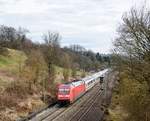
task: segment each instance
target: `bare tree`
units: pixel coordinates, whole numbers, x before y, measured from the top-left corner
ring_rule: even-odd
[[[21,49],[25,46],[25,42],[28,40],[26,36],[26,33],[30,32],[26,29],[19,27],[19,28],[17,31],[15,28],[2,25],[0,27],[0,43],[1,47],[11,48],[16,49]]]
[[[60,37],[59,33],[52,32],[48,31],[46,35],[45,33],[43,36],[44,42],[45,40],[45,45],[43,49],[44,55],[45,55],[45,59],[47,63],[48,68],[49,78],[51,80],[53,80],[54,74],[53,76],[54,70],[53,65],[57,63],[59,63],[59,59],[60,45],[59,45],[61,37]]]
[[[128,66],[129,64],[130,70],[132,75],[136,77],[140,80],[143,79],[149,83],[149,87],[150,85],[150,81],[148,75],[149,74],[150,74],[149,68],[148,71],[146,68],[149,67],[150,63],[150,9],[149,11],[146,7],[142,7],[141,9],[132,8],[129,13],[125,13],[123,16],[123,22],[120,26],[118,30],[118,37],[115,41],[114,44],[118,52],[126,56],[130,59]],[[142,71],[142,75],[140,79],[139,76],[136,74],[139,73],[139,75]],[[141,68],[142,66],[145,67],[145,68]]]

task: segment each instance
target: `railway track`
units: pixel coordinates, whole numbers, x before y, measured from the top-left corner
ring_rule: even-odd
[[[58,104],[57,104],[52,107],[47,109],[36,115],[36,116],[29,120],[30,121],[40,121],[44,120],[47,116],[52,115],[50,114],[58,110]]]
[[[42,112],[32,119],[29,121],[59,121],[61,119],[63,121],[65,121],[62,119],[65,119],[65,113],[70,112],[74,109],[72,108],[77,108],[77,109],[81,107],[83,108],[87,106],[85,105],[88,105],[88,103],[92,104],[92,99],[95,99],[98,94],[100,93],[100,89],[99,89],[100,87],[96,85],[94,88],[93,88],[88,92],[81,98],[79,99],[74,103],[68,107],[61,107],[61,109],[57,103],[54,107],[53,107]],[[94,95],[92,94],[97,93]],[[82,106],[79,105],[83,104],[82,105]],[[91,96],[92,95],[94,96]]]
[[[100,91],[100,88],[99,90],[95,90],[97,91],[93,93],[97,93],[95,95],[91,96],[88,100],[84,100],[82,103],[82,106],[81,103],[78,105],[75,106],[77,107],[73,106],[72,106],[68,109],[64,111],[66,112],[62,112],[62,114],[57,116],[56,118],[51,121],[58,121],[63,120],[61,121],[66,120],[66,118],[68,121],[72,121],[71,120],[75,118],[73,117],[77,117],[76,114],[78,114],[78,112],[82,111],[82,112],[86,111],[87,107],[86,109],[87,105],[91,105],[92,104],[94,99],[99,95]],[[76,113],[74,110],[74,113],[71,113],[75,115],[70,116],[71,118],[72,119],[67,119],[68,118],[64,116],[65,113],[69,113],[68,112],[73,110],[73,108],[77,108],[76,109]]]
[[[69,121],[100,121],[100,119],[102,119],[104,114],[104,110],[102,110],[102,104],[101,106],[102,102],[102,92],[101,95],[96,95],[98,96],[89,103],[91,104],[87,106],[84,112],[82,111],[79,112],[80,116],[79,118],[75,116],[76,117],[72,118],[73,119]],[[81,114],[82,112],[82,116]],[[97,110],[99,111],[96,111]]]
[[[95,95],[93,95],[95,96],[90,99],[85,103],[84,104],[80,109],[79,107],[79,110],[74,113],[74,115],[67,121],[74,121],[74,120],[78,121],[82,121],[82,119],[89,111],[95,102],[97,97],[97,96],[102,95],[102,91],[101,94],[99,89]]]

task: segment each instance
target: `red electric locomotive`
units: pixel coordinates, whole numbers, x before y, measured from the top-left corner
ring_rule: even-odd
[[[85,85],[83,81],[76,81],[67,83],[63,84],[60,84],[58,87],[58,93],[57,97],[58,96],[57,98],[59,103],[64,103],[64,102],[68,103],[72,103],[82,95],[85,93]]]
[[[99,80],[101,79],[102,81],[104,77],[109,70],[108,69],[104,69],[106,70],[101,71],[90,76],[86,77],[81,80],[79,80],[63,84],[60,84],[58,87],[58,93],[57,98],[59,103],[65,102],[72,103],[87,91],[91,89],[96,84],[101,81]]]

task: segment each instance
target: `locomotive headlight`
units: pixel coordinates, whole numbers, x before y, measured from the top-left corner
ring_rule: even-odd
[[[67,98],[71,96],[69,95],[58,95],[59,98],[62,98],[67,97]]]
[[[58,95],[59,98],[60,96],[60,98],[65,96],[62,95]]]
[[[70,97],[70,95],[65,95],[65,97]]]

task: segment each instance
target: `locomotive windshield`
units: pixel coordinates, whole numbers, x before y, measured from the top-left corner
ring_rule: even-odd
[[[68,88],[59,88],[59,94],[69,94],[70,93],[70,89]]]

